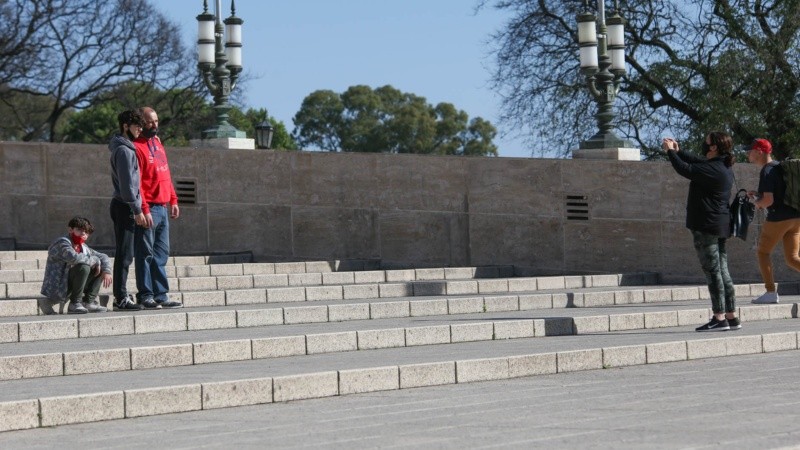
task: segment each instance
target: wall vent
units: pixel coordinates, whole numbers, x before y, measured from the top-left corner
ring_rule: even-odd
[[[568,221],[585,221],[589,220],[589,206],[588,197],[585,195],[566,195],[566,217]]]
[[[196,180],[192,179],[174,179],[176,193],[178,197],[179,204],[197,204],[197,193]]]

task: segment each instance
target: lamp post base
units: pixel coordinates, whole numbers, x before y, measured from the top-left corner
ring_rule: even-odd
[[[641,154],[639,149],[627,147],[611,147],[607,148],[577,149],[572,151],[572,159],[600,159],[626,161],[641,161]]]
[[[246,138],[246,133],[235,128],[229,124],[225,123],[214,128],[204,130],[201,134],[203,140],[211,139],[232,138]]]
[[[202,132],[202,140],[192,140],[191,142],[193,147],[199,147],[225,149],[240,149],[251,150],[255,149],[255,140],[247,138],[245,132],[237,129],[226,122],[213,128],[207,129]]]
[[[191,147],[196,148],[232,149],[251,150],[255,149],[255,139],[244,138],[224,137],[225,138],[196,139],[190,140]]]
[[[573,150],[572,159],[599,159],[618,160],[637,161],[641,160],[640,150],[634,147],[633,143],[625,139],[620,138],[612,131],[602,130],[589,139],[579,144],[579,149]]]

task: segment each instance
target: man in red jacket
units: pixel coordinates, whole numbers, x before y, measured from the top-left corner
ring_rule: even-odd
[[[177,196],[174,189],[165,150],[158,136],[158,116],[151,107],[144,107],[139,110],[145,122],[141,135],[134,140],[140,172],[140,190],[142,198],[142,211],[145,216],[145,225],[136,227],[134,240],[135,248],[135,263],[137,292],[137,300],[145,309],[180,308],[182,303],[170,300],[168,296],[169,288],[165,267],[169,256],[169,218],[176,219],[180,214]]]

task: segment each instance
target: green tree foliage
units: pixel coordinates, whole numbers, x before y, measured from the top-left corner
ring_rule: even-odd
[[[213,109],[203,96],[191,89],[175,89],[168,91],[162,91],[146,83],[134,82],[127,82],[99,95],[103,100],[92,106],[76,112],[70,115],[61,133],[66,141],[71,142],[104,144],[118,131],[117,116],[121,111],[145,106],[153,107],[159,115],[159,135],[166,146],[188,146],[191,139],[200,139],[202,131],[215,125],[215,118]],[[230,112],[230,123],[250,136],[254,136],[255,125],[267,119],[266,109],[249,109],[245,112],[234,106]],[[273,147],[292,150],[296,147],[284,124],[270,117],[274,128]]]
[[[778,158],[796,153],[796,143],[800,137],[800,41],[800,0],[729,1],[725,0],[624,0],[606,3],[610,11],[617,2],[620,14],[626,19],[626,35],[628,71],[616,103],[617,123],[620,133],[640,145],[646,155],[651,156],[661,136],[672,135],[685,142],[683,148],[698,147],[705,133],[717,129],[730,131],[738,144],[748,144],[754,137],[766,137],[774,142]],[[479,0],[478,7],[492,7],[509,12],[509,21],[494,35],[496,67],[493,76],[494,87],[504,98],[502,123],[522,130],[539,153],[549,153],[553,142],[559,143],[558,154],[565,155],[580,142],[596,132],[594,117],[596,107],[579,72],[576,15],[584,8],[583,1],[541,0]]]
[[[108,142],[111,136],[118,132],[117,119],[117,115],[124,110],[132,108],[115,101],[108,101],[71,114],[62,128],[61,133],[65,142],[102,144]]]
[[[159,13],[149,0],[0,0],[0,83],[0,103],[13,112],[24,110],[28,101],[35,101],[42,106],[42,113],[34,115],[19,114],[3,115],[6,128],[17,127],[0,138],[16,137],[25,140],[60,140],[57,132],[63,116],[73,110],[95,106],[106,100],[102,95],[128,79],[145,82],[164,91],[199,84],[199,78],[194,71],[184,70],[188,66],[194,66],[193,55],[180,43],[180,28]]]
[[[293,120],[295,125],[293,136],[301,148],[310,148],[329,151],[412,153],[483,156],[497,156],[497,148],[492,142],[497,130],[487,121],[478,117],[470,120],[465,112],[457,110],[451,103],[441,103],[435,106],[428,104],[425,98],[402,92],[390,86],[385,86],[374,89],[360,85],[351,87],[341,94],[328,90],[318,90],[307,96]]]
[[[50,137],[46,130],[37,128],[33,125],[46,121],[53,102],[47,97],[17,92],[8,92],[7,87],[0,87],[0,115],[3,119],[0,123],[0,140],[22,140],[26,138],[30,140],[49,140]],[[60,126],[64,121],[64,117],[57,122]]]
[[[213,112],[203,96],[188,88],[163,91],[147,83],[131,81],[99,94],[95,105],[76,112],[70,116],[62,131],[65,140],[70,142],[93,143],[107,143],[109,139],[117,130],[117,114],[126,109],[133,109],[143,106],[153,107],[159,115],[159,135],[167,146],[187,146],[190,139],[199,138],[202,130],[213,125]]]
[[[287,129],[284,123],[268,115],[267,109],[261,108],[257,109],[249,108],[243,113],[240,108],[234,107],[230,112],[229,122],[235,127],[240,130],[246,132],[247,136],[253,138],[255,137],[255,127],[262,122],[269,121],[273,128],[273,136],[271,148],[277,150],[298,150],[297,145]]]

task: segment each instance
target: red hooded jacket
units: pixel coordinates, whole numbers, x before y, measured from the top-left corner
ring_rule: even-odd
[[[150,210],[149,204],[165,204],[174,205],[179,202],[173,186],[167,158],[165,150],[158,136],[147,138],[141,136],[134,140],[140,172],[140,190],[142,198],[142,212],[148,214]]]

